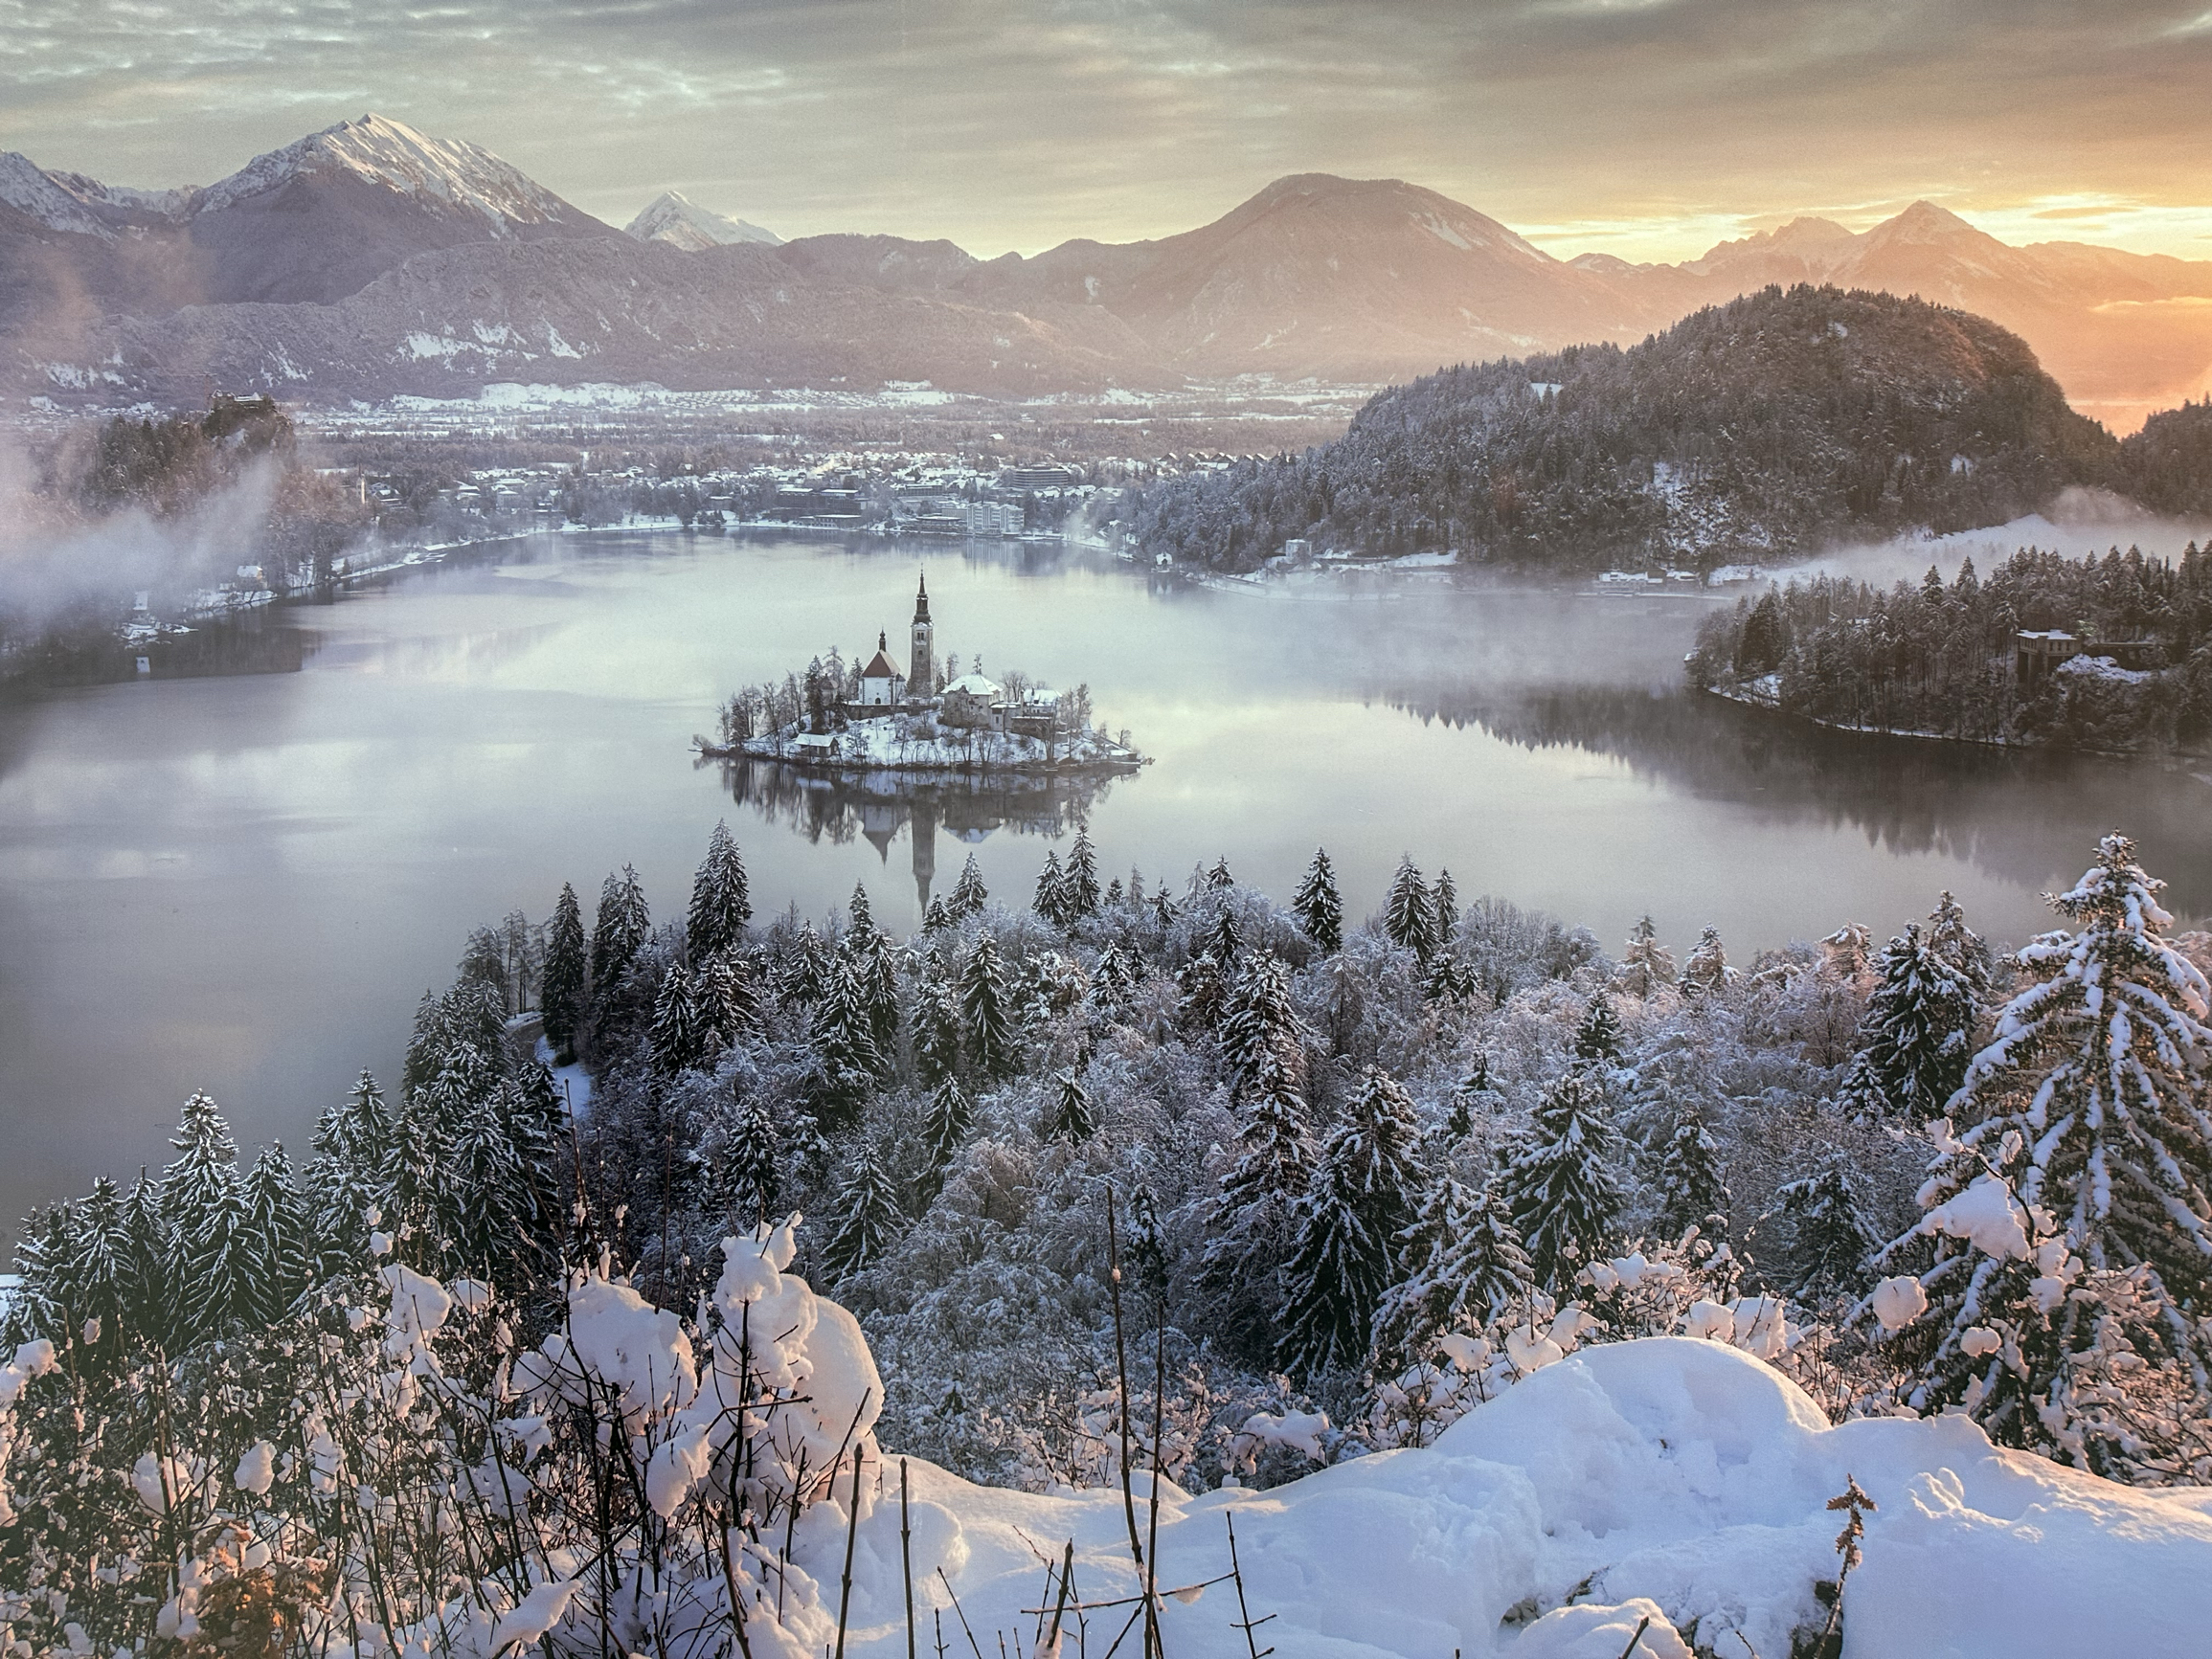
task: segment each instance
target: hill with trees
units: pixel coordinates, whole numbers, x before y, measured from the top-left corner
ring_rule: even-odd
[[[2110,478],[2118,445],[2101,427],[2074,413],[2023,341],[1986,320],[1917,301],[1803,285],[1767,290],[1695,314],[1636,347],[1583,346],[1546,355],[1452,368],[1376,395],[1334,444],[1171,481],[1135,501],[1131,513],[1139,545],[1214,570],[1251,572],[1295,539],[1371,556],[1455,549],[1465,562],[1583,571],[1783,558],[1835,540],[1925,527],[1940,532],[1999,524],[2047,504],[2065,486]]]
[[[2136,549],[2083,560],[2024,549],[1982,579],[1968,560],[1949,585],[1932,566],[1920,584],[1901,583],[1887,592],[1843,577],[1794,581],[1705,619],[1685,667],[1690,684],[1838,727],[1989,742],[2110,751],[2201,749],[2212,743],[2212,554],[2192,543],[2178,563],[2147,558]],[[2016,637],[2020,631],[2070,634],[2075,654],[2043,672],[2020,669]]]

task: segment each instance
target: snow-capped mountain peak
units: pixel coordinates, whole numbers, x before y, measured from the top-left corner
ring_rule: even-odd
[[[466,141],[434,139],[394,120],[371,114],[323,130],[254,159],[246,167],[196,193],[192,206],[195,214],[216,211],[280,187],[300,175],[350,173],[404,195],[483,213],[500,235],[510,225],[539,223],[570,217],[575,211],[507,161]]]
[[[21,153],[0,151],[0,202],[55,230],[102,237],[112,235],[75,195]]]
[[[628,235],[642,241],[660,241],[692,253],[715,246],[748,243],[777,246],[784,239],[759,226],[699,207],[674,189],[666,191],[643,209],[625,229]]]

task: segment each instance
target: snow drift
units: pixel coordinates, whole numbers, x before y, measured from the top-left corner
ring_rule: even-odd
[[[1159,1565],[1163,1589],[1212,1580],[1230,1567],[1224,1512],[1234,1512],[1247,1596],[1283,1659],[1376,1655],[1619,1659],[1639,1618],[1654,1614],[1638,1652],[1681,1653],[1672,1630],[1719,1654],[1788,1655],[1792,1635],[1826,1618],[1814,1585],[1835,1578],[1838,1517],[1823,1507],[1852,1474],[1879,1505],[1845,1596],[1848,1659],[1972,1659],[1978,1655],[2201,1654],[2212,1565],[2212,1490],[2129,1490],[2023,1454],[1998,1450],[1966,1419],[1857,1421],[1833,1428],[1797,1386],[1750,1356],[1717,1342],[1665,1336],[1590,1348],[1545,1369],[1457,1423],[1433,1446],[1366,1456],[1265,1492],[1230,1489],[1190,1497],[1163,1486]],[[914,1494],[955,1520],[941,1558],[970,1624],[980,1631],[1034,1626],[1046,1555],[1074,1539],[1076,1589],[1090,1602],[1134,1591],[1118,1491],[1033,1495],[986,1489],[915,1464]],[[863,1655],[904,1651],[896,1504],[886,1504],[860,1526],[853,1638]],[[1162,1617],[1170,1652],[1224,1659],[1245,1652],[1230,1585],[1186,1604],[1170,1596]],[[1126,1613],[1092,1614],[1091,1638],[1109,1640]],[[918,1555],[914,1576],[948,1600]]]

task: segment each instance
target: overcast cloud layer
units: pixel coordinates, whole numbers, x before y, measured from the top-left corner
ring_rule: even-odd
[[[2212,258],[2212,12],[2206,0],[0,0],[0,147],[121,184],[202,184],[304,133],[371,110],[496,150],[577,205],[620,224],[665,186],[789,236],[842,229],[951,237],[977,252],[1033,251],[1075,235],[1127,239],[1190,228],[1288,171],[1405,177],[1471,203],[1554,249],[1674,258],[1802,212],[1862,225],[1925,195],[2013,242],[2070,238]]]

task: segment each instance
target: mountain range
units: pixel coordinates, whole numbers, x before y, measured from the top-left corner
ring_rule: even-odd
[[[1036,256],[979,258],[950,242],[847,234],[782,240],[666,191],[622,232],[585,213],[488,151],[372,115],[305,137],[202,189],[152,191],[118,187],[0,153],[0,383],[16,392],[100,399],[197,400],[210,384],[311,398],[468,394],[488,382],[653,382],[684,389],[767,385],[862,388],[900,380],[994,395],[1161,390],[1247,375],[1366,384],[1582,342],[1634,343],[1696,309],[1772,285],[1807,281],[1912,295],[1995,319],[2025,339],[2080,409],[2121,430],[2212,387],[2212,264],[2066,241],[2011,247],[1926,201],[1862,234],[1816,217],[1720,246],[1685,264],[1633,264],[1598,254],[1560,260],[1477,211],[1413,184],[1306,174],[1280,179],[1211,224],[1156,240],[1116,244],[1078,238]]]

